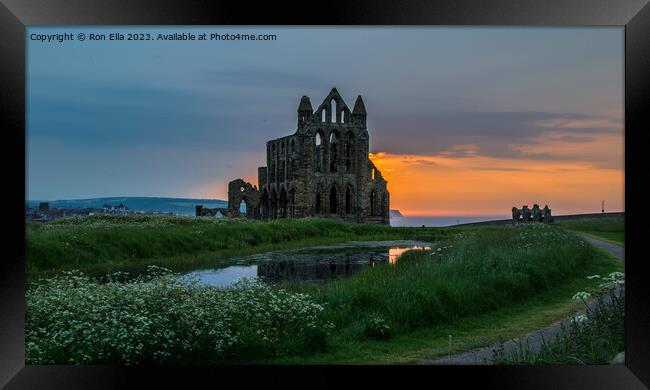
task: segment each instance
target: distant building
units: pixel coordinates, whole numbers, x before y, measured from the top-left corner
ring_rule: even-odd
[[[122,203],[118,204],[120,205],[115,205],[105,204],[101,207],[105,214],[106,213],[111,214],[127,214],[128,212],[128,207]]]
[[[28,204],[26,204],[25,213],[26,218],[30,220],[41,221],[46,221],[66,217],[65,209],[54,208],[50,208],[48,202],[40,202],[38,209],[31,208]]]

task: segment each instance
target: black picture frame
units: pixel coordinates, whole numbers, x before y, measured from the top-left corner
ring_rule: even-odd
[[[402,386],[417,380],[426,385],[463,387],[468,384],[500,388],[643,389],[650,385],[650,310],[646,304],[650,293],[643,271],[643,248],[644,201],[649,198],[642,180],[645,172],[642,162],[647,139],[650,98],[650,8],[647,0],[563,0],[494,0],[489,2],[477,0],[411,1],[366,1],[301,4],[270,2],[266,3],[150,0],[141,1],[53,0],[2,0],[0,7],[0,96],[2,100],[3,163],[5,175],[10,173],[4,189],[5,218],[10,219],[0,276],[0,385],[8,389],[29,388],[53,388],[58,389],[154,386],[153,382],[190,387],[198,380],[212,381],[213,386],[225,385],[224,381],[233,380],[245,385],[314,386],[352,384],[368,387],[378,384]],[[24,217],[20,208],[25,199],[25,165],[21,173],[19,160],[25,164],[25,71],[26,27],[40,25],[221,25],[444,25],[555,26],[625,26],[625,204],[628,211],[625,223],[626,277],[626,365],[518,367],[490,366],[348,367],[335,366],[321,367],[238,367],[194,366],[190,367],[56,366],[24,366],[25,265],[24,252]]]

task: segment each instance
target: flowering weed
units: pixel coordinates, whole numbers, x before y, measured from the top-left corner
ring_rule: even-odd
[[[321,315],[325,307],[314,302],[310,296],[271,288],[254,280],[243,280],[231,289],[220,289],[184,281],[167,270],[158,267],[150,269],[149,273],[127,282],[112,281],[101,283],[79,272],[67,272],[32,286],[27,293],[26,340],[26,360],[28,364],[89,364],[116,363],[133,364],[150,362],[165,363],[192,363],[243,360],[300,351],[307,349],[318,350],[324,347],[323,329],[327,329]]]

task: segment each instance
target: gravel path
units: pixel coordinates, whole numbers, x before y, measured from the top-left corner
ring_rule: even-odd
[[[442,365],[481,365],[492,364],[493,352],[496,349],[503,349],[504,354],[516,349],[519,343],[519,338],[500,344],[498,343],[487,347],[467,352],[449,357],[440,358],[423,362],[423,364]],[[547,327],[529,334],[524,337],[528,344],[530,349],[536,351],[541,348],[542,340],[551,340],[561,329],[561,324],[569,325],[572,317],[571,318],[556,322]],[[624,261],[624,248],[606,241],[600,240],[590,236],[582,235],[585,240],[600,248],[607,250],[622,261]],[[597,302],[593,301],[588,304],[591,310],[597,307]],[[575,315],[584,314],[584,310],[574,314]]]

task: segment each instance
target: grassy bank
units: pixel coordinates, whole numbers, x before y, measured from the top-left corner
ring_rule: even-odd
[[[588,218],[573,220],[558,220],[557,225],[566,229],[580,232],[621,245],[624,245],[625,233],[624,217],[608,217],[606,218]]]
[[[296,289],[314,296],[328,305],[330,320],[340,327],[358,322],[360,327],[367,328],[371,318],[381,317],[395,332],[402,333],[426,326],[436,325],[471,315],[479,314],[521,301],[570,279],[583,276],[585,267],[600,255],[596,250],[574,235],[543,224],[485,228],[479,231],[459,233],[459,237],[434,251],[411,251],[403,255],[395,266],[364,270],[354,278],[340,279],[323,286],[304,284]],[[345,331],[354,333],[356,329],[353,325]]]
[[[452,336],[452,354],[498,341],[517,337],[550,324],[569,315],[579,307],[570,298],[576,291],[587,290],[596,283],[586,279],[587,275],[622,270],[621,262],[605,252],[586,244],[573,234],[545,225],[494,227],[476,230],[433,254],[424,252],[409,252],[400,259],[396,267],[368,270],[353,278],[339,280],[324,286],[293,286],[297,290],[314,296],[326,307],[325,316],[337,326],[338,333],[329,340],[333,346],[329,353],[280,359],[285,363],[313,363],[412,362],[449,353],[449,336]],[[385,332],[378,332],[377,322],[386,326]]]
[[[623,290],[614,285],[618,283],[623,284],[623,274],[614,273],[601,278],[599,274],[597,279],[605,281],[601,286],[609,286],[597,296],[598,306],[594,308],[588,308],[585,314],[574,317],[567,327],[563,325],[560,332],[550,340],[545,340],[539,350],[533,350],[526,343],[520,342],[517,348],[512,351],[506,352],[497,350],[495,356],[495,364],[532,364],[536,365],[549,364],[609,364],[617,354],[625,350],[625,302]]]
[[[386,226],[344,223],[340,221],[325,219],[278,220],[270,222],[251,221],[243,219],[227,219],[154,216],[92,216],[42,223],[28,222],[26,226],[26,261],[28,273],[33,274],[54,270],[79,269],[94,273],[108,272],[133,268],[145,269],[147,265],[159,265],[175,270],[187,269],[201,265],[213,264],[229,257],[267,251],[354,240],[414,239],[432,241],[446,238],[453,234],[453,229],[435,228],[393,228]]]
[[[291,284],[245,293],[248,301],[262,305],[262,309],[244,308],[232,311],[226,334],[248,334],[259,348],[247,349],[236,343],[216,353],[227,361],[287,363],[335,363],[408,362],[447,353],[450,349],[448,336],[452,335],[452,352],[494,342],[496,337],[513,337],[549,324],[576,309],[570,299],[572,292],[586,289],[593,281],[585,279],[586,275],[620,270],[620,264],[609,255],[587,244],[576,235],[552,226],[532,224],[525,225],[469,229],[464,231],[449,229],[398,229],[385,235],[390,228],[355,225],[337,225],[346,229],[358,229],[365,234],[378,228],[378,236],[396,238],[393,234],[407,234],[399,238],[431,239],[430,235],[442,230],[447,232],[438,236],[451,238],[440,250],[411,252],[403,255],[395,266],[386,264],[364,270],[354,276],[323,285]],[[28,351],[39,351],[49,348],[47,356],[32,352],[35,361],[65,360],[67,356],[52,337],[63,334],[75,340],[71,345],[81,344],[81,349],[91,349],[97,338],[85,339],[83,332],[90,329],[100,335],[108,335],[106,345],[116,345],[113,329],[103,324],[113,322],[125,330],[121,334],[139,334],[136,345],[143,345],[148,357],[156,356],[156,343],[147,340],[159,328],[168,329],[172,340],[186,340],[192,327],[176,325],[173,318],[184,318],[181,325],[198,316],[202,327],[219,317],[220,302],[232,300],[224,293],[207,286],[195,286],[189,291],[179,287],[160,294],[164,297],[176,296],[191,300],[198,296],[197,304],[183,305],[183,298],[170,305],[178,309],[170,319],[168,305],[148,305],[149,290],[134,282],[117,284],[107,290],[99,284],[83,282],[80,286],[53,283],[28,296],[28,344],[33,343]],[[282,316],[296,319],[304,331],[317,322],[317,331],[306,331],[294,340],[283,339],[274,344],[250,334],[249,329],[257,329],[268,336],[279,330]],[[281,288],[284,300],[301,302],[294,311],[271,320],[264,320],[268,314],[257,317],[245,317],[250,310],[256,313],[273,313],[270,308],[278,305],[277,298],[269,298],[269,291],[278,293]],[[67,296],[74,295],[78,288],[82,294],[93,293],[79,302],[94,302],[87,310],[76,310]],[[302,306],[323,309],[314,311],[311,318],[302,317]],[[306,225],[334,223],[329,221],[305,221]],[[183,356],[192,356],[194,347],[190,344]],[[117,310],[116,307],[133,307],[133,310]],[[47,300],[50,296],[62,298],[58,301]],[[92,309],[96,316],[88,316],[87,311]],[[123,316],[114,321],[115,312]],[[156,325],[159,321],[167,321],[164,326]],[[91,357],[84,362],[97,360]]]
[[[393,334],[390,338],[382,340],[362,339],[352,340],[345,335],[332,335],[328,340],[327,352],[298,356],[286,356],[273,359],[259,360],[258,363],[283,364],[418,364],[425,360],[457,354],[523,336],[566,318],[582,308],[581,304],[570,298],[577,291],[588,290],[594,286],[594,282],[583,278],[577,278],[538,294],[522,302],[505,306],[496,310],[455,320],[442,324],[423,328],[403,334]],[[585,269],[586,274],[611,271],[620,268],[619,261],[604,254],[602,260]]]

